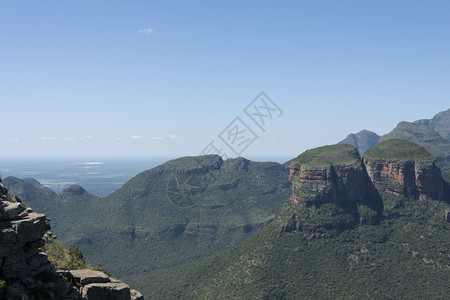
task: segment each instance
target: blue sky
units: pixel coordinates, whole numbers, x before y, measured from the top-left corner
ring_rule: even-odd
[[[450,1],[14,1],[0,0],[0,156],[169,156],[198,155],[211,141],[230,156],[236,155],[218,136],[238,116],[259,137],[239,154],[243,156],[295,156],[309,148],[338,142],[348,134],[367,129],[382,134],[389,132],[399,122],[431,117],[450,106]],[[281,116],[274,115],[263,132],[245,113],[244,109],[263,90],[282,111]]]

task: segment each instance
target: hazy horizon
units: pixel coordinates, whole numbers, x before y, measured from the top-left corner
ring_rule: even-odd
[[[30,178],[36,179],[43,185],[51,189],[56,193],[60,193],[66,188],[75,184],[81,186],[90,193],[100,197],[107,196],[118,189],[129,180],[140,173],[146,171],[163,164],[169,160],[176,159],[176,157],[168,157],[157,156],[153,157],[22,157],[4,158],[0,157],[0,179],[11,176],[23,179]],[[277,157],[253,157],[248,159],[255,161],[268,161],[284,163],[293,158]]]
[[[3,42],[0,52],[0,89],[2,117],[0,121],[0,157],[20,156],[173,156],[199,155],[210,145],[227,156],[295,156],[307,149],[340,141],[348,135],[366,129],[381,135],[390,132],[398,122],[429,118],[448,108],[450,93],[450,45],[445,37],[450,36],[449,2],[391,1],[364,2],[356,1],[333,2],[285,1],[233,1],[221,2],[199,1],[137,1],[133,2],[99,1],[41,1],[37,2],[3,1],[0,5],[0,32]],[[243,128],[250,134],[237,142],[231,131]],[[264,101],[255,98],[265,92]]]

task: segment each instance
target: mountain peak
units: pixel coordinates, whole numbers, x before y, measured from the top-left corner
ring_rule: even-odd
[[[357,147],[360,154],[362,154],[369,149],[379,142],[380,138],[380,136],[374,132],[365,129],[355,134],[350,134],[343,140],[338,143],[339,144],[349,144],[353,145]]]
[[[80,196],[88,193],[84,188],[80,186],[75,184],[76,185],[72,185],[69,187],[64,189],[61,194],[63,197],[74,196]]]
[[[447,111],[443,111],[438,113],[431,119],[423,119],[415,121],[414,123],[421,125],[422,125],[433,128],[437,132],[444,138],[449,141],[450,141],[450,109],[445,110]]]
[[[165,168],[171,171],[182,172],[196,173],[197,172],[205,172],[219,169],[222,165],[224,161],[221,156],[217,155],[205,155],[201,156],[188,156],[175,159],[169,161],[160,166]]]

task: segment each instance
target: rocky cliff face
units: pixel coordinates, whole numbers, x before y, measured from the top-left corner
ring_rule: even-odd
[[[444,200],[444,182],[435,159],[420,145],[402,139],[392,139],[381,142],[366,152],[362,160],[359,156],[355,147],[348,145],[339,145],[327,146],[308,150],[291,162],[289,180],[292,189],[291,206],[284,209],[288,211],[287,220],[281,231],[288,231],[296,230],[315,234],[331,230],[338,231],[352,226],[359,222],[363,224],[376,224],[383,210],[383,203],[378,192],[392,194],[396,196],[422,200]]]
[[[293,205],[288,222],[283,226],[282,231],[298,230],[314,234],[321,232],[332,230],[336,232],[359,223],[376,223],[381,210],[380,199],[370,182],[356,147],[345,144],[320,147],[307,151],[291,162],[289,180],[292,190],[291,200]]]
[[[291,201],[296,205],[307,206],[316,206],[327,203],[338,203],[349,202],[356,203],[364,198],[365,190],[363,169],[360,165],[331,165],[322,167],[306,166],[297,164],[293,164],[290,169],[289,181],[291,185],[292,191]]]
[[[53,291],[41,281],[42,277],[49,275],[54,278],[58,278],[52,269],[46,254],[41,251],[41,247],[44,245],[43,234],[50,228],[49,223],[44,214],[35,213],[29,208],[25,208],[17,197],[10,195],[7,190],[0,181],[0,275],[1,279],[11,283],[6,288],[3,297],[8,298],[13,298],[41,290],[44,295],[50,295]],[[69,293],[68,285],[65,292]]]
[[[370,177],[374,183],[381,191],[393,194],[399,196],[412,197],[423,200],[443,200],[443,186],[441,173],[435,162],[424,163],[420,163],[413,161],[378,160],[364,159],[364,164]]]
[[[377,188],[381,191],[399,196],[410,197],[423,200],[443,200],[444,194],[442,176],[435,159],[427,153],[425,149],[418,145],[404,140],[395,139],[385,141],[377,145],[372,149],[367,152],[363,159],[364,164],[371,179]],[[398,149],[395,157],[391,157],[392,149]]]
[[[19,198],[10,194],[0,181],[0,299],[67,299],[124,300],[143,299],[139,292],[130,290],[128,286],[103,274],[104,280],[99,284],[93,280],[89,285],[71,286],[59,275],[49,261],[47,254],[41,250],[45,243],[43,236],[50,227],[49,221],[44,214],[36,213],[31,209],[22,204]],[[79,271],[68,271],[74,273],[78,275]],[[74,274],[71,278],[77,278]]]

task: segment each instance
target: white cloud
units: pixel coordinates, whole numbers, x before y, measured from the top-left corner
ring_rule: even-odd
[[[69,138],[64,138],[64,141],[75,141],[78,139],[74,137],[67,137]]]
[[[47,137],[43,136],[38,138],[40,139],[38,140],[47,141],[53,141],[58,139],[55,137]]]
[[[3,142],[20,141],[19,140],[21,139],[17,138],[0,138],[0,141]]]
[[[146,34],[150,34],[154,32],[154,29],[150,28],[145,28],[147,29],[142,29],[138,30],[139,33]]]
[[[165,138],[165,136],[158,136],[160,137],[156,136],[149,139],[154,140],[164,140]]]
[[[107,137],[104,139],[108,140],[117,141],[122,141],[123,139],[124,138],[116,137]]]
[[[169,138],[171,139],[175,139],[177,136],[174,134],[172,134],[172,136],[171,134]]]
[[[133,135],[132,134],[131,139],[142,139],[142,137],[137,135]]]

